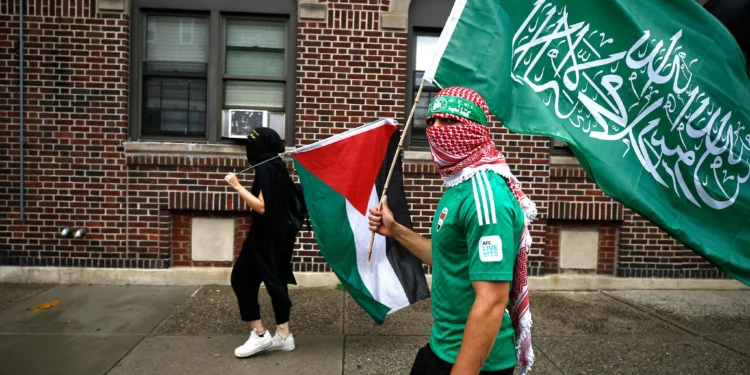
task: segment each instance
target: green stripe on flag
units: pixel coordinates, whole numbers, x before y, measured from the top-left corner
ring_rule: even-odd
[[[391,310],[388,306],[376,301],[365,285],[359,274],[357,263],[356,247],[347,214],[345,198],[331,188],[314,175],[308,171],[298,161],[294,160],[295,167],[303,186],[305,200],[316,239],[319,245],[321,252],[331,268],[350,294],[365,311],[379,324],[383,323],[387,314]]]

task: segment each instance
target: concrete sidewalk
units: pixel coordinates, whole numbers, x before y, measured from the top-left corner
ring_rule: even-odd
[[[384,325],[378,327],[345,292],[332,289],[291,289],[294,306],[291,319],[298,349],[290,353],[264,353],[242,360],[233,357],[233,349],[243,343],[249,333],[248,325],[240,321],[232,289],[225,286],[113,286],[0,284],[0,374],[18,375],[71,374],[222,374],[407,374],[417,349],[427,342],[432,321],[429,301],[424,301],[390,316]],[[538,356],[532,374],[750,374],[750,291],[614,291],[610,292],[532,292],[531,307],[534,318],[533,341]],[[262,308],[266,325],[272,327],[273,317],[269,299],[263,292]]]

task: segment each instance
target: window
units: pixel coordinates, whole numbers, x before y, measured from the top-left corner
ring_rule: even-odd
[[[568,144],[564,141],[554,138],[550,138],[550,155],[557,156],[572,156],[574,155]]]
[[[143,62],[143,99],[142,134],[152,136],[178,136],[205,137],[206,129],[206,76],[208,19],[198,17],[184,17],[149,15],[147,19],[148,31],[147,40]]]
[[[189,17],[180,17],[180,44],[193,44],[193,24],[194,19]]]
[[[267,117],[268,125],[280,134],[284,139],[285,131],[285,59],[286,25],[284,21],[270,21],[251,19],[227,19],[226,24],[225,63],[223,109],[246,109],[268,111]]]
[[[147,42],[150,42],[149,43],[154,41],[154,37],[157,32],[156,23],[156,19],[153,17],[147,19]]]
[[[409,10],[409,41],[408,48],[407,93],[405,113],[404,119],[408,118],[425,72],[431,64],[436,51],[437,44],[441,31],[449,16],[454,2],[453,0],[411,0]],[[407,148],[414,150],[426,150],[429,146],[427,140],[425,118],[429,102],[440,89],[430,83],[425,82],[412,122],[408,136]]]
[[[292,0],[247,0],[240,2],[233,0],[180,0],[180,10],[166,10],[175,4],[172,0],[132,0],[131,79],[130,140],[178,141],[218,143],[243,143],[246,132],[256,126],[267,126],[278,132],[289,146],[293,144],[295,73],[295,56],[298,3]]]
[[[417,94],[425,72],[429,67],[436,50],[437,42],[439,38],[439,33],[424,33],[416,36],[416,48],[411,49],[415,54],[414,58],[415,64],[412,74],[413,83],[413,90],[412,97],[415,98]],[[429,103],[437,92],[439,92],[439,88],[426,81],[423,88],[412,121],[410,139],[410,145],[414,148],[425,148],[429,146],[427,140],[425,119]],[[411,107],[407,110],[411,111]]]

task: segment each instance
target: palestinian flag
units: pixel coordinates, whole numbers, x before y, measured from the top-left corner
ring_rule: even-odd
[[[371,236],[367,217],[369,208],[377,205],[383,190],[390,166],[398,148],[399,134],[397,122],[393,119],[382,119],[296,150],[291,154],[303,188],[305,200],[316,238],[323,256],[346,289],[360,306],[379,324],[383,323],[387,314],[394,312],[429,296],[429,292],[421,261],[395,241],[376,234],[371,258],[368,262],[368,249]],[[388,204],[398,222],[411,228],[411,222],[403,189],[402,167],[399,160],[392,176],[388,190]]]

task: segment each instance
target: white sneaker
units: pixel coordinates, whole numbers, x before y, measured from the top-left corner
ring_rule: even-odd
[[[268,350],[277,351],[284,351],[289,352],[295,349],[294,336],[290,333],[286,339],[282,338],[278,332],[277,332],[273,338],[273,343],[272,347]]]
[[[249,357],[257,353],[268,349],[272,347],[275,341],[271,337],[270,332],[266,331],[263,336],[259,336],[254,328],[248,340],[241,346],[235,349],[235,356],[241,358]]]

